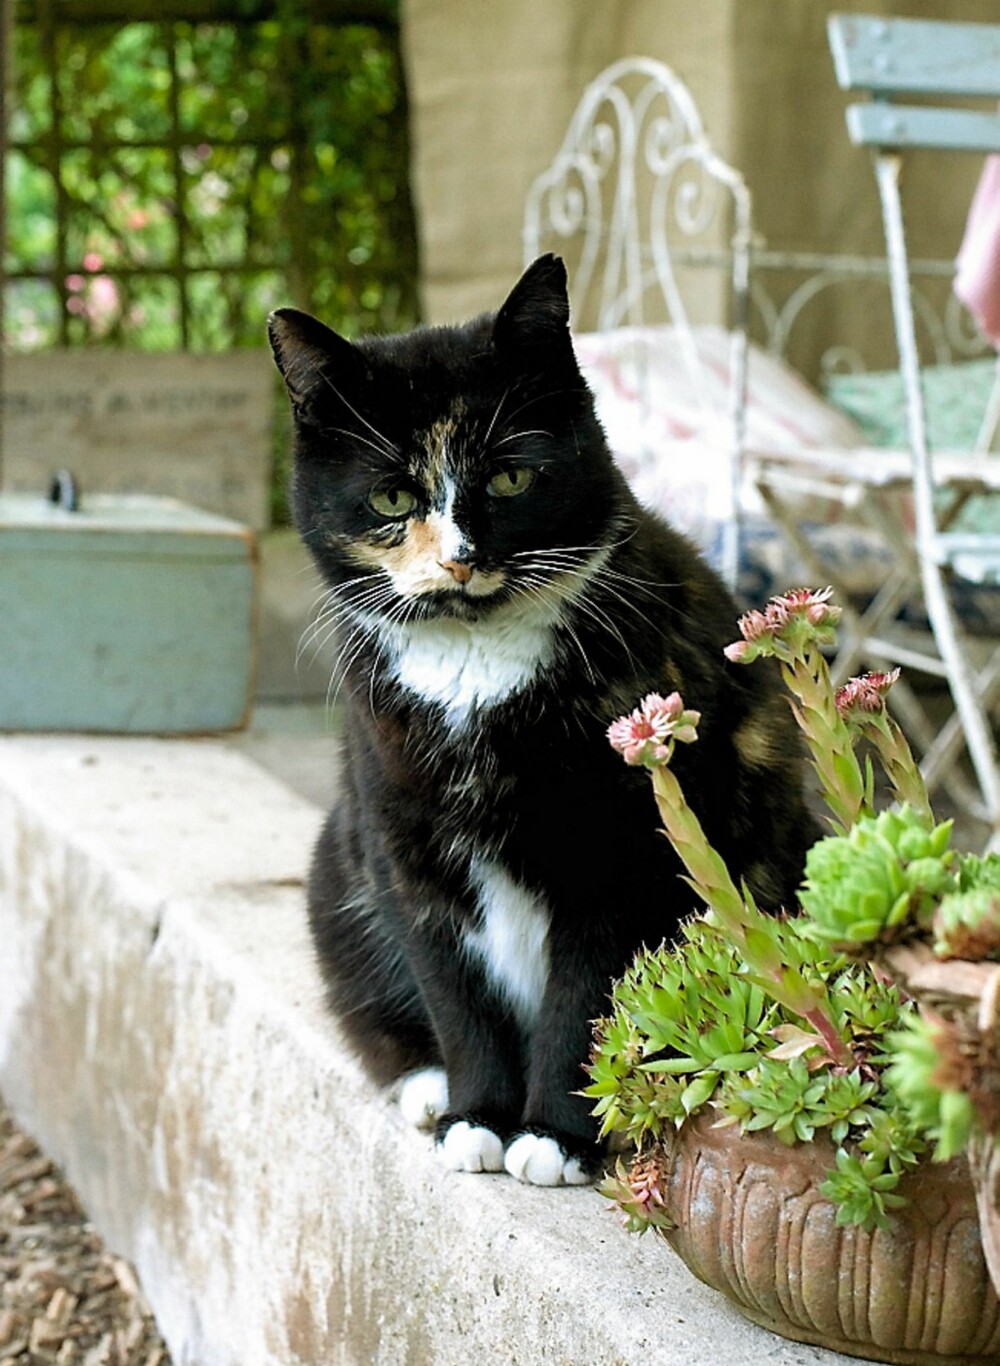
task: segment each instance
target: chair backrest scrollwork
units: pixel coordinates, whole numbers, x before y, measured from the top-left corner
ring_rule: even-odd
[[[742,176],[712,151],[689,89],[666,64],[636,56],[614,63],[588,85],[578,104],[562,145],[550,166],[532,182],[525,204],[524,253],[526,261],[549,249],[561,250],[570,260],[574,311],[590,331],[664,320],[684,327],[690,311],[679,283],[679,264],[701,260],[718,268],[720,247],[726,257],[735,245],[747,274],[750,242],[750,196]]]
[[[726,414],[731,434],[734,509],[732,541],[725,555],[729,577],[735,574],[737,499],[744,415],[751,222],[750,195],[742,176],[712,151],[689,89],[667,65],[647,57],[629,57],[610,66],[585,88],[555,159],[532,183],[525,204],[523,239],[525,262],[550,249],[567,259],[575,330],[600,331],[659,322],[672,325],[693,400],[711,417],[709,393],[713,390],[695,344],[692,323],[721,322],[731,329],[730,398]]]

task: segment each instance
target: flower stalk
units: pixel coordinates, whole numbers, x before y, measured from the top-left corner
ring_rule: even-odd
[[[903,732],[888,712],[886,702],[888,692],[901,674],[897,668],[888,673],[871,673],[852,679],[837,691],[835,702],[839,714],[853,732],[873,745],[892,788],[895,799],[919,812],[929,827],[933,824],[933,817],[924,781]]]
[[[852,1068],[857,1061],[838,1031],[825,992],[803,976],[801,956],[783,930],[783,922],[759,912],[748,892],[740,894],[721,856],[713,849],[669,765],[675,742],[692,743],[697,737],[698,713],[686,710],[678,693],[666,699],[651,694],[632,714],[613,723],[608,732],[609,742],[631,763],[651,769],[654,794],[667,837],[687,871],[689,884],[712,911],[717,925],[749,967],[752,977],[771,998],[808,1022],[833,1063]]]
[[[743,639],[728,646],[724,653],[732,662],[747,663],[764,656],[778,659],[784,682],[793,697],[792,711],[805,739],[836,834],[848,831],[862,813],[872,812],[871,778],[864,776],[854,751],[854,737],[835,704],[833,687],[821,647],[833,643],[841,609],[829,603],[831,587],[821,591],[795,590],[771,600],[765,610],[746,613],[738,623]]]

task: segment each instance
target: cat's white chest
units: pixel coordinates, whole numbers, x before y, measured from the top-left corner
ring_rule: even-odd
[[[461,724],[473,710],[495,706],[527,687],[550,662],[554,651],[551,622],[521,618],[470,624],[446,619],[411,623],[394,631],[391,666],[399,684],[424,700],[442,705],[450,724]]]
[[[550,966],[548,940],[550,917],[548,909],[539,897],[518,883],[497,863],[484,859],[475,859],[470,872],[482,919],[478,928],[465,932],[465,948],[482,963],[490,983],[510,1005],[522,1027],[529,1030],[536,1020],[548,979]]]

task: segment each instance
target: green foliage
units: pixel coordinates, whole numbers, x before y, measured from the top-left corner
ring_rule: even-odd
[[[903,1027],[892,1036],[893,1060],[887,1071],[887,1081],[913,1125],[924,1132],[935,1145],[934,1155],[937,1160],[947,1160],[964,1150],[973,1129],[975,1114],[972,1102],[968,1094],[948,1086],[941,1078],[942,1026],[914,1013],[903,1022]]]
[[[906,924],[925,925],[939,896],[956,887],[956,856],[949,848],[951,821],[928,829],[922,814],[905,805],[873,816],[862,816],[846,835],[829,837],[817,842],[807,854],[804,888],[800,894],[800,905],[812,922],[810,934],[838,949],[851,950],[875,940],[892,940]]]
[[[52,68],[38,31],[28,24],[16,29],[16,86],[8,168],[8,337],[16,349],[99,342],[168,350],[184,343],[199,351],[263,343],[263,319],[271,308],[287,302],[312,310],[345,333],[406,327],[415,321],[415,232],[408,194],[406,116],[396,33],[358,24],[335,27],[312,22],[298,0],[284,0],[275,19],[241,24],[141,23],[57,28]],[[61,143],[56,184],[51,134]]]
[[[848,1072],[832,1064],[820,1038],[791,1011],[776,1004],[750,977],[742,960],[718,928],[700,919],[687,924],[681,944],[643,952],[614,989],[610,1017],[598,1022],[585,1095],[592,1099],[604,1133],[624,1133],[641,1152],[663,1141],[693,1113],[710,1107],[722,1123],[738,1124],[746,1132],[770,1129],[786,1144],[809,1141],[824,1131],[842,1150],[827,1193],[838,1202],[840,1219],[874,1227],[899,1199],[892,1194],[902,1171],[914,1164],[923,1150],[917,1127],[900,1114],[895,1093],[887,1089],[882,1073],[890,1035],[914,1012],[893,984],[878,981],[865,966],[830,955],[804,934],[804,920],[779,921],[786,941],[799,936],[812,971],[826,986],[840,1026],[863,1062]],[[634,1227],[642,1227],[649,1200],[647,1188],[626,1198],[623,1186],[615,1195]]]
[[[960,958],[978,960],[1000,958],[1000,892],[986,885],[947,895],[940,902],[933,920],[935,952],[942,958]]]
[[[659,1134],[708,1102],[723,1074],[752,1065],[778,1015],[765,994],[742,975],[736,951],[705,921],[693,921],[685,929],[685,943],[675,951],[666,947],[642,953],[614,991],[612,1016],[599,1022],[590,1070],[591,1082],[584,1093],[596,1101],[594,1112],[602,1121],[602,1133],[625,1132],[638,1143],[648,1133]]]
[[[868,1228],[887,1226],[887,1211],[903,1206],[905,1199],[896,1193],[901,1176],[918,1165],[926,1154],[928,1145],[918,1126],[897,1105],[890,1108],[874,1108],[870,1110],[867,1126],[851,1150],[838,1148],[835,1170],[819,1188],[837,1207],[837,1222],[841,1224],[860,1224]]]
[[[889,1033],[896,1028],[904,1010],[904,998],[897,984],[872,975],[868,969],[853,963],[839,971],[833,970],[828,977],[829,995],[835,1018],[845,1037],[850,1039],[877,1063],[883,1061]]]
[[[1000,854],[993,853],[983,857],[973,854],[961,855],[959,871],[959,890],[963,892],[984,889],[1000,893]]]
[[[836,1222],[841,1225],[856,1224],[867,1228],[888,1226],[887,1211],[905,1204],[905,1198],[894,1192],[899,1180],[899,1174],[888,1169],[874,1156],[862,1157],[841,1147],[836,1153],[836,1168],[819,1187],[820,1191],[837,1206]]]

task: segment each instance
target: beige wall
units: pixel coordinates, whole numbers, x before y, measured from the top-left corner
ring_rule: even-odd
[[[849,98],[836,87],[826,36],[826,17],[833,9],[990,22],[1000,18],[996,0],[699,0],[403,0],[404,38],[414,135],[413,179],[421,238],[424,310],[428,321],[454,320],[498,304],[520,270],[522,206],[529,183],[552,159],[585,83],[618,56],[639,52],[668,62],[690,87],[714,147],[743,171],[753,193],[755,224],[773,248],[879,253],[883,250],[878,204],[868,154],[848,143],[843,112]],[[914,251],[927,256],[953,256],[978,169],[975,158],[959,158],[945,168],[940,158],[914,168],[910,220]],[[838,331],[847,297],[811,330]],[[805,370],[821,338],[800,338]]]
[[[556,152],[583,87],[617,56],[641,52],[670,61],[691,84],[709,129],[728,123],[728,100],[719,77],[719,54],[726,50],[733,6],[749,0],[507,0],[403,0],[403,34],[414,144],[413,181],[421,243],[424,311],[428,321],[453,320],[496,305],[516,278],[521,264],[521,221],[526,188]]]

